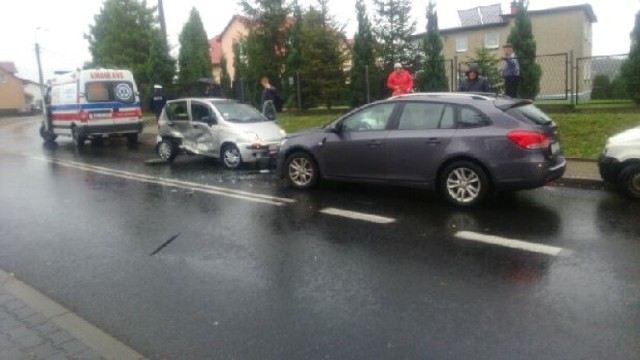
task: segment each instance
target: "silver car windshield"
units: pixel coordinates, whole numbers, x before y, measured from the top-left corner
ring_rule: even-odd
[[[228,103],[212,102],[213,106],[217,109],[226,121],[237,123],[252,123],[269,121],[266,117],[254,108],[248,105],[239,103],[234,103],[230,102]]]

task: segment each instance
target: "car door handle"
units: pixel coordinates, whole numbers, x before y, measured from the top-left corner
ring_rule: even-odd
[[[373,141],[369,141],[367,145],[369,146],[367,147],[377,147],[381,145],[382,143],[381,141],[377,140],[371,140]]]
[[[425,143],[430,144],[437,144],[441,143],[441,140],[438,138],[427,138],[429,139],[425,140]]]

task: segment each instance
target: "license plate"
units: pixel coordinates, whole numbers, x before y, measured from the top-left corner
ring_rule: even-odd
[[[559,152],[560,150],[560,144],[557,142],[555,142],[551,144],[551,150],[552,154],[555,154]]]
[[[98,119],[109,118],[111,115],[111,113],[91,113],[91,117],[94,119]]]

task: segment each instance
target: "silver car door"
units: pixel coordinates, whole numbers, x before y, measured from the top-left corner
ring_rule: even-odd
[[[217,155],[217,132],[212,130],[212,126],[217,127],[216,119],[210,105],[204,102],[192,100],[190,109],[191,113],[192,125],[191,136],[194,140],[196,149],[198,154],[213,156]]]

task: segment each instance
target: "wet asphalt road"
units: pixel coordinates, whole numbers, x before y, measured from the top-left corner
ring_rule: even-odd
[[[68,138],[59,138],[57,148],[45,148],[37,135],[37,121],[28,119],[0,119],[0,196],[3,208],[0,218],[0,266],[152,359],[638,359],[640,355],[640,203],[626,200],[614,192],[551,187],[502,196],[475,210],[461,210],[448,206],[431,193],[416,190],[345,184],[324,184],[310,193],[287,190],[271,174],[252,169],[225,171],[216,161],[180,156],[173,165],[147,165],[144,160],[154,157],[149,134],[136,149],[128,149],[124,139],[75,153]],[[461,231],[562,248],[560,256],[464,240]],[[328,214],[330,208],[378,216],[361,220]],[[170,238],[173,242],[151,255]]]

